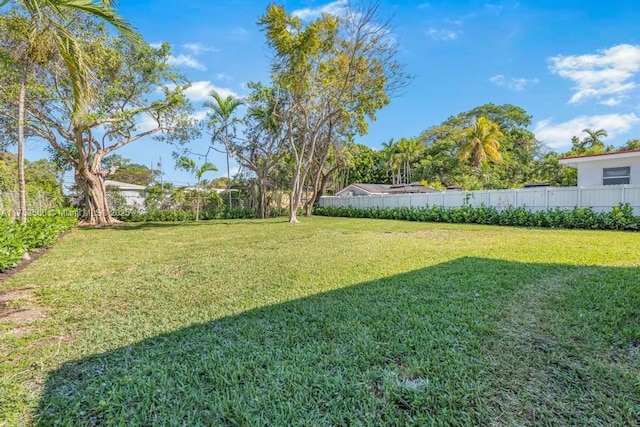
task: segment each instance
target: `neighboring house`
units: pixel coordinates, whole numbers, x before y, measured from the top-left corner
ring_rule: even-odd
[[[139,210],[143,210],[145,206],[146,191],[146,187],[139,185],[110,180],[105,180],[105,186],[108,191],[112,189],[118,191],[121,196],[125,199],[125,206]]]
[[[358,196],[375,195],[386,194],[391,186],[384,184],[351,184],[335,194],[336,196],[343,197]]]
[[[427,187],[419,183],[412,183],[408,184],[391,185],[387,192],[390,194],[400,194],[423,193],[433,193],[440,192],[432,188]]]
[[[624,151],[609,153],[568,157],[559,159],[559,163],[565,165],[572,167],[577,168],[578,178],[577,186],[582,187],[629,184],[640,185],[640,150],[630,150]]]
[[[392,185],[384,184],[361,184],[351,184],[335,194],[335,196],[342,197],[363,196],[367,196],[387,194],[399,194],[422,193],[427,193],[436,192],[438,191],[418,183]]]

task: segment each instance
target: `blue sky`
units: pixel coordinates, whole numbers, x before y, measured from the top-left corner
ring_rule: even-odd
[[[520,106],[533,116],[532,132],[550,148],[563,152],[569,147],[571,136],[580,134],[585,127],[606,129],[610,135],[606,142],[617,146],[632,138],[640,138],[640,7],[633,1],[588,2],[582,1],[493,1],[407,2],[381,0],[380,17],[392,19],[399,46],[398,58],[415,78],[409,87],[380,112],[368,135],[355,140],[376,149],[391,138],[411,137],[451,116],[489,102],[498,104],[509,103]],[[149,43],[167,42],[172,45],[172,62],[194,82],[189,94],[197,111],[202,111],[202,102],[212,88],[224,94],[247,95],[246,82],[269,79],[269,52],[256,22],[268,4],[254,1],[215,2],[210,0],[189,1],[137,0],[120,2],[119,12],[135,26]],[[174,170],[170,147],[150,139],[136,142],[118,152],[145,165],[156,164],[162,156],[165,180],[185,185],[195,180],[183,172]],[[321,12],[339,13],[348,3],[340,0],[332,2],[312,1],[283,1],[286,10],[304,17],[316,16]],[[44,156],[38,142],[28,143],[28,158],[33,159]],[[220,171],[207,177],[227,175],[223,156],[213,158]],[[207,138],[191,143],[194,152],[206,151]]]

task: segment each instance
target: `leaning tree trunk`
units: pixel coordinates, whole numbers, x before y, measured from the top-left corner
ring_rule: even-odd
[[[75,176],[75,180],[82,198],[83,198],[83,207],[80,217],[81,224],[101,227],[114,224],[118,222],[111,217],[106,194],[106,187],[104,183],[104,179],[100,170],[96,171],[92,168],[76,169]]]

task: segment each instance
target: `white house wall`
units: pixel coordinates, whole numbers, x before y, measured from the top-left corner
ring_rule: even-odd
[[[144,209],[145,203],[145,198],[141,191],[135,190],[121,189],[120,193],[124,198],[127,206],[135,209],[140,210]]]
[[[599,186],[603,185],[603,168],[624,167],[630,167],[630,184],[640,185],[640,157],[631,157],[633,158],[607,159],[598,160],[594,159],[588,162],[581,163],[577,163],[578,179],[578,186],[585,187]]]

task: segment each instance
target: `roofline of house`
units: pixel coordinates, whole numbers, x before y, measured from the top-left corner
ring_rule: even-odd
[[[605,153],[584,155],[567,157],[562,158],[558,159],[559,163],[568,165],[574,163],[580,163],[588,161],[592,159],[597,158],[596,159],[604,157],[611,158],[624,158],[631,157],[640,156],[640,149],[636,149],[632,150],[627,150],[609,153]]]
[[[364,187],[363,187],[356,183],[352,183],[335,194],[337,195],[343,192],[348,188],[353,186],[365,192],[370,195],[379,194],[385,194],[381,192],[372,192]],[[384,184],[379,184],[382,185],[386,185]]]

